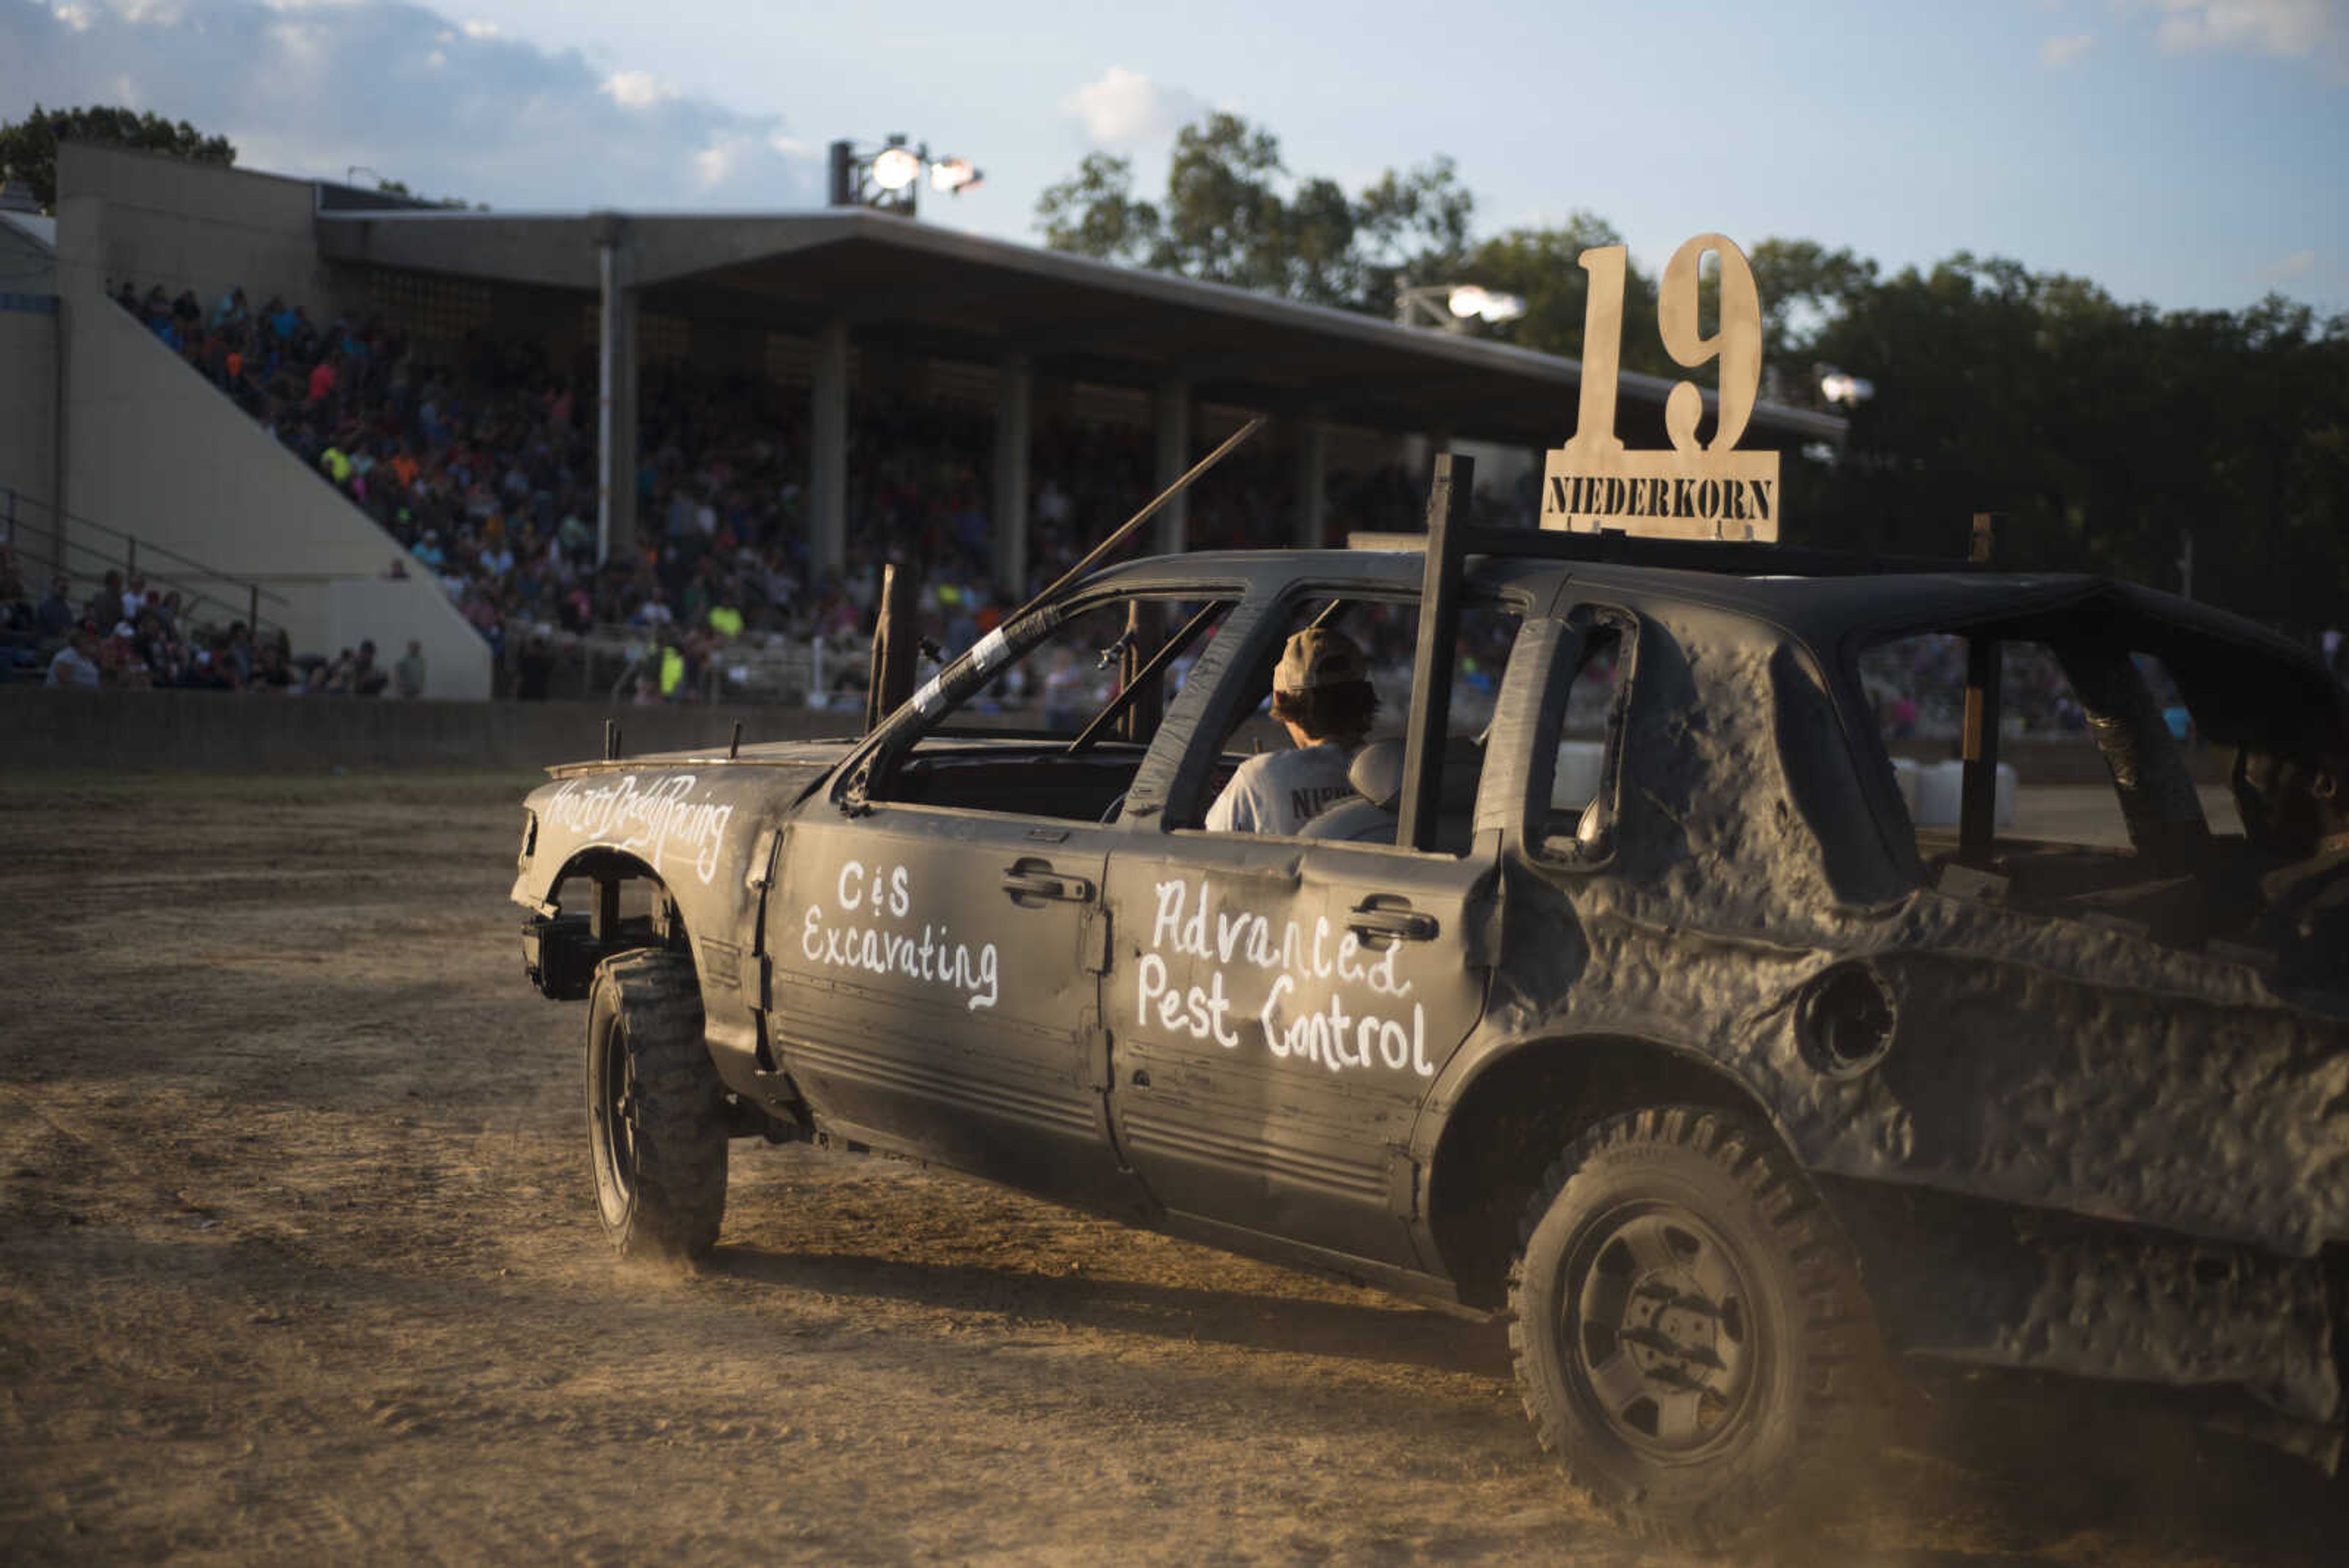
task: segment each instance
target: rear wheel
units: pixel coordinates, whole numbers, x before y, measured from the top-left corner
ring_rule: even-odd
[[[647,950],[615,956],[599,965],[591,993],[587,1033],[587,1102],[591,1160],[601,1220],[608,1241],[623,1256],[698,1260],[715,1245],[725,1206],[729,1138],[725,1091],[708,1054],[699,991],[690,960],[683,954]]]
[[[1727,1112],[1668,1106],[1611,1118],[1575,1143],[1556,1165],[1527,1211],[1525,1246],[1511,1278],[1512,1337],[1519,1390],[1544,1447],[1557,1453],[1572,1480],[1638,1533],[1692,1544],[1719,1543],[1822,1482],[1852,1479],[1881,1398],[1877,1342],[1847,1246],[1798,1170],[1765,1133]]]

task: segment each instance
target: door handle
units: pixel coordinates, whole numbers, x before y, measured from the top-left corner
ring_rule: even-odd
[[[1392,940],[1410,941],[1432,941],[1438,934],[1441,927],[1434,916],[1409,909],[1386,908],[1366,903],[1354,909],[1348,918],[1347,929],[1367,941]]]
[[[1061,876],[1046,867],[1021,862],[1007,869],[1001,878],[1001,887],[1015,901],[1026,898],[1064,901],[1090,902],[1094,895],[1093,884],[1084,877]]]

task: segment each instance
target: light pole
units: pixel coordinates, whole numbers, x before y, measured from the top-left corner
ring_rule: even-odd
[[[933,191],[957,196],[980,185],[984,174],[967,159],[956,157],[933,158],[926,144],[909,146],[907,137],[895,133],[879,148],[859,150],[852,140],[837,140],[830,147],[830,203],[834,206],[861,206],[909,217],[916,216],[918,189],[926,170]]]

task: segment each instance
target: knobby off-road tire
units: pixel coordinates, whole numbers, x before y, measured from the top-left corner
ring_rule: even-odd
[[[607,1239],[622,1256],[697,1261],[715,1245],[725,1207],[729,1144],[725,1093],[704,1042],[704,1017],[696,974],[687,955],[642,950],[609,959],[599,965],[591,994],[586,1043],[586,1083],[591,1162],[600,1216]]]
[[[1557,1455],[1571,1481],[1636,1534],[1690,1546],[1717,1546],[1785,1507],[1820,1501],[1823,1488],[1860,1483],[1885,1400],[1881,1350],[1848,1245],[1799,1170],[1768,1135],[1737,1116],[1695,1106],[1639,1110],[1601,1123],[1564,1152],[1526,1210],[1523,1247],[1511,1276],[1512,1340],[1519,1391],[1543,1447]]]

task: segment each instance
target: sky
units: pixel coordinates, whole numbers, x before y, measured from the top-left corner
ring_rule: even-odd
[[[1971,250],[2094,280],[2119,297],[2170,308],[2239,308],[2274,290],[2328,312],[2349,311],[2349,0],[1826,0],[1397,4],[1187,0],[1180,4],[809,4],[769,0],[0,0],[0,121],[44,106],[122,102],[231,137],[245,167],[305,175],[388,179],[508,210],[793,210],[823,202],[826,144],[902,133],[984,170],[984,185],[956,199],[925,193],[921,220],[1032,243],[1036,197],[1094,150],[1133,158],[1139,194],[1160,192],[1174,129],[1211,109],[1231,110],[1278,136],[1288,169],[1360,189],[1381,174],[1448,154],[1476,197],[1480,234],[1594,213],[1615,225],[1651,270],[1692,234],[1813,239],[1900,268]]]

